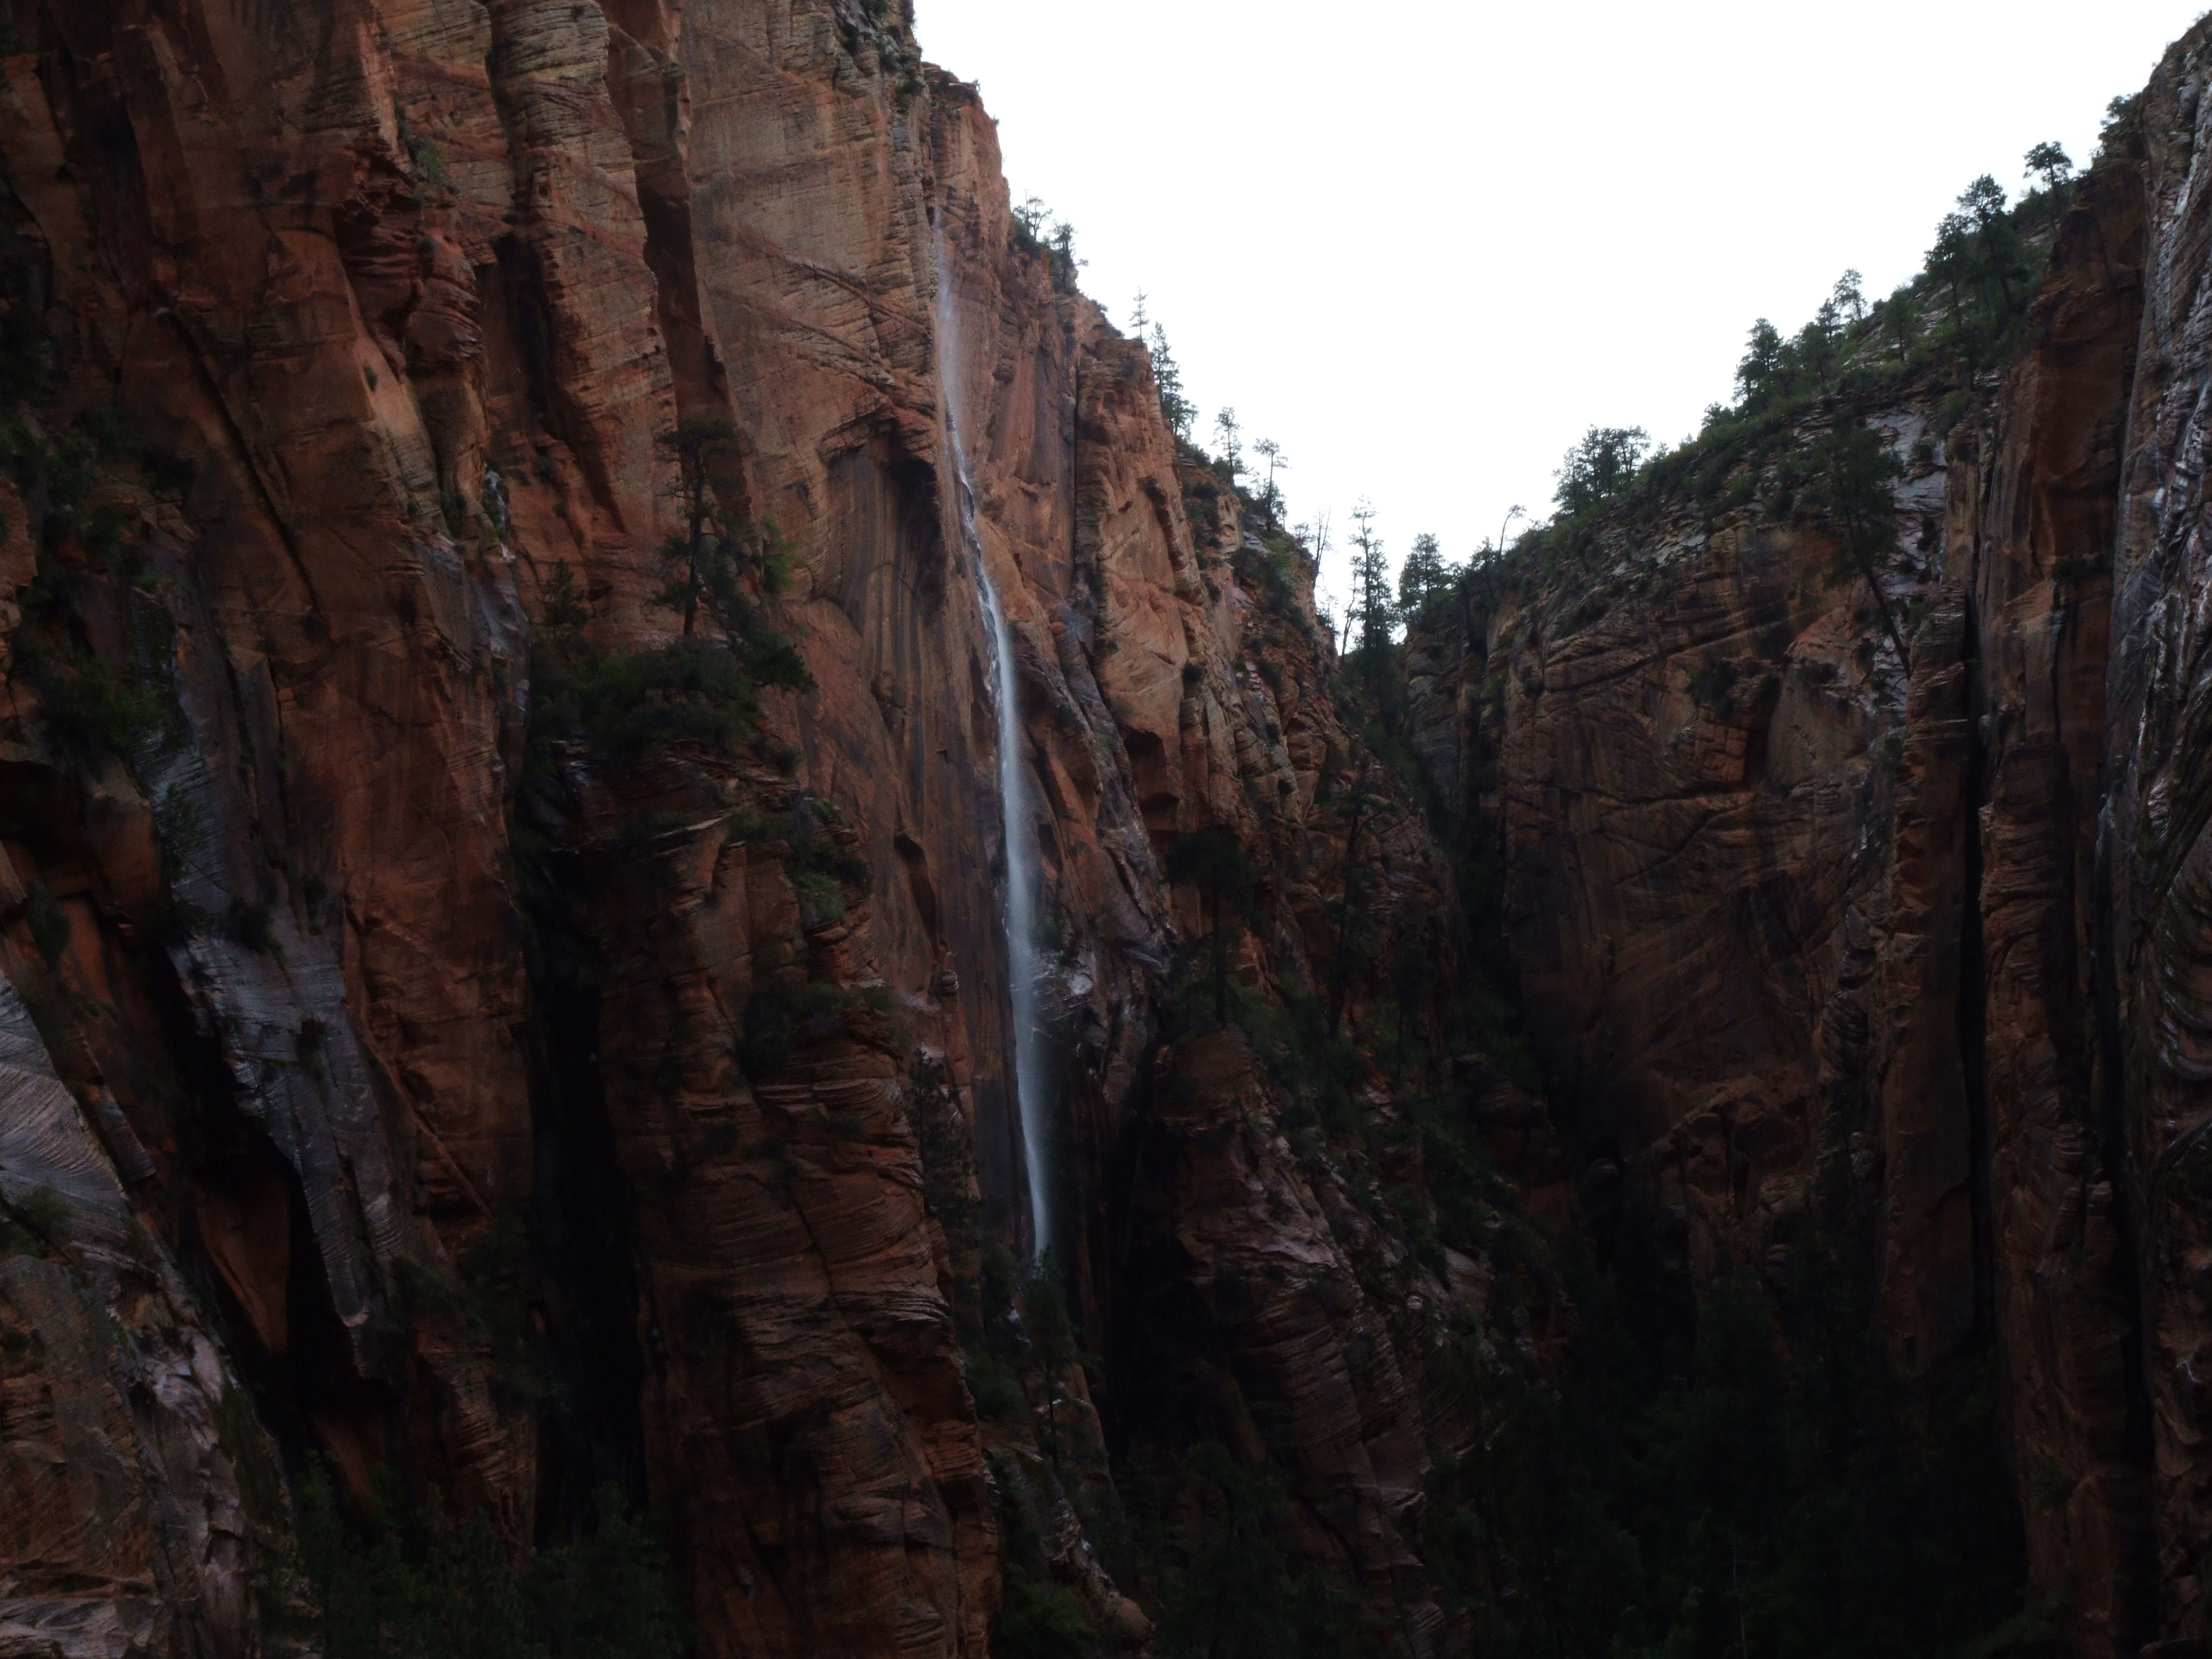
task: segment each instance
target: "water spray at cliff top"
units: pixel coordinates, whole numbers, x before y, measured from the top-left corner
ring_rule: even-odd
[[[988,567],[977,527],[973,479],[955,405],[957,321],[941,228],[936,236],[938,281],[935,342],[945,429],[957,473],[957,515],[963,544],[975,569],[983,615],[994,655],[999,792],[1006,868],[1002,915],[1006,945],[1014,1054],[1013,1079],[1023,1138],[1034,1251],[1041,1255],[1052,1243],[1047,1143],[1049,1088],[1039,1011],[1039,962],[1036,950],[1039,868],[1021,751],[1018,685],[1011,628]]]

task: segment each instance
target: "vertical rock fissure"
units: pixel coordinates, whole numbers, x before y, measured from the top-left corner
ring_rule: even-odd
[[[611,1480],[635,1504],[646,1499],[646,1460],[642,1415],[645,1361],[640,1343],[634,1205],[607,1107],[599,1052],[600,1011],[594,950],[550,866],[558,854],[541,858],[527,873],[525,913],[532,1017],[527,1036],[535,1164],[531,1217],[532,1248],[545,1291],[547,1367],[552,1394],[542,1418],[537,1527],[539,1545],[569,1541],[589,1528],[593,1492]]]
[[[2100,775],[2096,805],[2099,830],[2091,876],[2090,976],[2095,1049],[2093,1104],[2097,1154],[2113,1183],[2112,1221],[2119,1240],[2118,1259],[2130,1269],[2112,1275],[2126,1331],[2120,1345],[2124,1395],[2124,1450],[2126,1465],[2143,1477],[2142,1508],[2150,1509],[2150,1480],[2156,1457],[2142,1280],[2148,1264],[2136,1182],[2122,1177],[2134,1164],[2127,1143],[2127,1054],[2122,1018],[2110,836],[2109,779]],[[2123,1565],[2114,1622],[2141,1638],[2156,1628],[2158,1570],[2154,1517],[2146,1512],[2129,1531],[2130,1559]]]
[[[1973,1345],[1978,1352],[1987,1349],[1996,1336],[1996,1258],[1991,1136],[1987,1079],[1988,982],[1984,915],[1984,863],[1982,813],[1989,790],[1989,769],[1984,735],[1985,678],[1981,623],[1970,579],[1964,599],[1965,659],[1968,675],[1963,855],[1957,1007],[1957,1036],[1966,1109],[1969,1149],[1969,1193],[1973,1275]]]

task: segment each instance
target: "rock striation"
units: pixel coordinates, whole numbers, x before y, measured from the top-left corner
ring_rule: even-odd
[[[513,1547],[574,1535],[605,1479],[664,1515],[706,1652],[983,1653],[999,1599],[1001,1509],[955,1319],[975,1257],[930,1197],[916,1079],[941,1078],[988,1231],[1013,1238],[1027,1210],[1010,1060],[987,571],[1008,612],[1047,897],[1059,1239],[1086,1343],[1161,1369],[1039,1378],[1125,1435],[1152,1406],[1251,1447],[1254,1391],[1296,1398],[1285,1432],[1312,1553],[1373,1588],[1418,1651],[1447,1626],[1412,1544],[1427,1443],[1472,1434],[1413,1352],[1453,1316],[1456,1292],[1395,1243],[1371,1175],[1296,1159],[1277,1122],[1287,1097],[1224,1042],[1167,1042],[1164,1000],[1204,903],[1164,870],[1179,837],[1218,830],[1261,871],[1266,921],[1239,943],[1240,994],[1346,963],[1343,872],[1365,873],[1362,927],[1449,914],[1450,873],[1401,789],[1361,777],[1300,557],[1262,546],[1165,425],[1146,349],[1121,337],[1011,216],[993,127],[972,90],[922,63],[906,23],[862,4],[404,0],[364,6],[12,9],[0,122],[18,466],[7,495],[6,970],[25,1054],[5,1192],[52,1226],[15,1243],[5,1389],[21,1486],[0,1613],[58,1653],[253,1646],[256,1573],[280,1557],[301,1459],[325,1454],[357,1503],[385,1468],[491,1517]],[[683,477],[659,435],[684,422],[729,423],[714,494],[776,545],[787,580],[764,604],[803,656],[807,689],[767,692],[750,750],[622,761],[539,730],[550,617],[604,653],[659,650],[679,629],[659,596]],[[1146,1627],[1076,1529],[1052,1565],[1136,1640]],[[153,1365],[175,1401],[125,1409],[131,1367]],[[94,713],[84,688],[129,682],[149,702]]]
[[[2202,1022],[2201,817],[2183,805],[2204,767],[2191,631],[2206,587],[2193,558],[2194,417],[2183,413],[2203,152],[2203,30],[2180,41],[2070,203],[2020,359],[1960,395],[1907,386],[1868,420],[1901,461],[1893,600],[1914,614],[1908,662],[1876,640],[1863,583],[1831,586],[1832,534],[1748,513],[1602,531],[1595,586],[1529,581],[1427,621],[1409,651],[1418,740],[1472,841],[1503,848],[1509,933],[1537,1036],[1564,1085],[1563,1123],[1589,1191],[1641,1191],[1667,1219],[1689,1276],[1784,1255],[1787,1222],[1823,1193],[1848,1194],[1872,1217],[1882,1336],[1899,1376],[1933,1379],[1986,1352],[1996,1356],[2034,1582],[2066,1599],[2068,1651],[2130,1655],[2157,1638],[2201,1639],[2197,1587],[2204,1540],[2194,1375],[2201,1324],[2191,1275],[2192,1030]]]
[[[2019,361],[1966,389],[1908,380],[1870,421],[1896,454],[1908,655],[1876,641],[1820,525],[1739,510],[1601,526],[1595,579],[1478,580],[1415,620],[1391,687],[1418,769],[1388,765],[1347,689],[1303,546],[1169,427],[1148,349],[1120,335],[1010,206],[993,125],[975,90],[923,61],[908,18],[872,0],[215,0],[186,7],[0,7],[0,1651],[71,1659],[260,1648],[315,1455],[357,1509],[387,1476],[489,1521],[515,1556],[579,1536],[605,1482],[659,1516],[703,1655],[982,1656],[1018,1586],[1057,1585],[1129,1650],[1163,1610],[1116,1483],[1141,1471],[1164,1527],[1206,1519],[1181,1454],[1205,1440],[1280,1475],[1290,1554],[1364,1601],[1376,1646],[1423,1657],[1475,1650],[1471,1599],[1443,1568],[1439,1482],[1496,1449],[1487,1378],[1556,1364],[1577,1318],[1542,1240],[1645,1206],[1681,1284],[1786,1265],[1788,1219],[1833,1200],[1863,1217],[1888,1365],[1929,1397],[1996,1355],[2033,1571],[2083,1656],[2206,1637],[2202,1194],[2212,950],[2199,426],[2208,33],[2185,37],[2069,207]],[[1012,1049],[996,659],[983,582],[1006,612],[1037,864],[1053,1237],[1033,1237]],[[800,668],[747,690],[741,731],[629,744],[623,718],[690,704],[659,680],[580,714],[573,668],[759,650],[773,634]],[[744,615],[700,641],[668,586],[701,488],[747,553]],[[1490,954],[1507,958],[1550,1096],[1457,1017]],[[1451,1163],[1419,1103],[1437,1076],[1469,1100],[1485,1147]],[[1005,1265],[1037,1251],[1053,1269],[1010,1299]]]

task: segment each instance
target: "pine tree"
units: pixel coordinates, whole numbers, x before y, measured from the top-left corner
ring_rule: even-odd
[[[1996,278],[2002,294],[2005,316],[2009,317],[2015,308],[2012,282],[2019,273],[2018,240],[2007,212],[2007,193],[1990,174],[1978,177],[1958,198],[1959,208],[1973,227],[1972,268],[1982,279]]]
[[[1364,657],[1388,652],[1396,615],[1384,544],[1373,528],[1376,513],[1370,502],[1362,498],[1352,514],[1357,529],[1352,538],[1354,609],[1360,631],[1359,649]]]
[[[1833,376],[1842,332],[1841,316],[1835,299],[1824,300],[1814,319],[1801,334],[1799,343],[1802,358],[1811,367],[1825,391],[1832,389]]]
[[[2062,146],[2055,142],[2046,141],[2038,143],[2027,152],[2024,160],[2027,174],[2042,178],[2047,190],[2056,197],[2071,179],[2075,165]]]
[[[1252,920],[1254,873],[1234,836],[1222,827],[1215,826],[1178,838],[1167,854],[1166,872],[1170,882],[1196,885],[1206,900],[1211,923],[1211,952],[1216,1023],[1224,1026],[1228,1023],[1227,967],[1231,922]]]
[[[660,556],[672,572],[669,584],[656,596],[659,602],[682,612],[685,636],[695,634],[701,611],[728,628],[741,628],[749,618],[739,583],[741,568],[749,562],[759,562],[759,550],[748,546],[750,531],[723,503],[714,480],[717,471],[734,462],[738,433],[730,421],[717,417],[693,416],[657,436],[657,446],[678,468],[675,490],[684,523],[683,531],[665,539]]]
[[[1233,407],[1224,407],[1217,415],[1214,429],[1222,459],[1225,464],[1229,478],[1232,483],[1243,471],[1241,455],[1241,425]]]
[[[1908,362],[1911,348],[1920,321],[1919,312],[1908,290],[1901,290],[1889,300],[1883,310],[1881,320],[1884,330],[1895,348],[1900,366]]]
[[[1557,505],[1570,516],[1594,509],[1620,493],[1632,481],[1650,445],[1649,434],[1644,428],[1606,428],[1593,426],[1577,445],[1568,452],[1558,473]]]
[[[1417,614],[1432,599],[1452,592],[1459,573],[1442,558],[1437,537],[1425,532],[1416,536],[1399,576],[1398,588],[1400,613],[1409,619]]]
[[[1182,380],[1163,326],[1155,321],[1151,327],[1150,347],[1155,380],[1164,418],[1177,442],[1188,443],[1196,412],[1195,405],[1182,394]]]
[[[1749,333],[1746,355],[1737,368],[1735,378],[1740,399],[1748,410],[1762,406],[1777,389],[1783,362],[1783,339],[1777,327],[1763,317],[1755,322]]]
[[[1822,440],[1814,453],[1813,495],[1843,540],[1829,576],[1832,584],[1861,579],[1867,582],[1881,621],[1903,665],[1910,669],[1910,652],[1880,580],[1897,547],[1893,482],[1900,470],[1896,459],[1875,431],[1851,424]]]
[[[1267,471],[1261,502],[1272,526],[1276,522],[1279,504],[1275,479],[1278,471],[1289,469],[1291,464],[1283,456],[1280,445],[1272,439],[1263,439],[1254,444],[1255,451],[1267,461]]]
[[[1831,301],[1839,312],[1848,313],[1855,325],[1863,321],[1868,311],[1862,288],[1863,274],[1855,268],[1847,270],[1838,281],[1832,293]]]
[[[2074,168],[2072,161],[2062,146],[2056,142],[2046,141],[2032,147],[2023,157],[2027,175],[2041,179],[2045,186],[2047,222],[2055,227],[2066,205]]]
[[[1937,239],[1927,258],[1928,268],[1945,287],[1949,299],[1954,329],[1963,327],[1964,320],[1960,291],[1961,282],[1973,272],[1975,228],[1973,221],[1961,211],[1947,214],[1939,223]]]

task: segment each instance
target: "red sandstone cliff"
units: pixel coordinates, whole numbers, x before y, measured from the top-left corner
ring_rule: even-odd
[[[2203,1632],[2199,1133],[2209,987],[2196,386],[2202,33],[2183,43],[2063,226],[2027,353],[1937,436],[1935,388],[1905,386],[1875,420],[1899,453],[1911,662],[1873,640],[1819,527],[1738,514],[1606,530],[1592,580],[1495,586],[1408,640],[1408,737],[1469,838],[1503,848],[1506,940],[1557,1089],[1551,1109],[1502,1080],[1448,1020],[1469,951],[1452,864],[1341,703],[1304,560],[1169,434],[1148,362],[1012,222],[990,120],[884,8],[852,0],[329,0],[280,7],[17,3],[0,76],[0,319],[10,483],[0,485],[0,1189],[17,1224],[0,1276],[0,1643],[40,1655],[252,1650],[302,1455],[325,1450],[358,1493],[380,1464],[492,1516],[512,1547],[572,1536],[603,1479],[663,1513],[704,1652],[983,1654],[1001,1593],[1005,1518],[1036,1511],[1048,1571],[1128,1644],[1145,1632],[1084,1534],[1119,1467],[1167,1471],[1194,1439],[1284,1472],[1296,1554],[1361,1592],[1392,1651],[1467,1652],[1473,1626],[1428,1559],[1437,1472],[1486,1455],[1482,1355],[1546,1359],[1571,1319],[1517,1210],[1590,1219],[1633,1189],[1656,1202],[1686,1280],[1773,1255],[1825,1184],[1868,1217],[1888,1359],[1931,1387],[1989,1347],[2000,1355],[2032,1561],[2086,1656]],[[712,487],[785,553],[788,582],[750,597],[798,646],[811,685],[769,690],[744,741],[622,754],[546,725],[549,649],[649,653],[678,635],[659,556],[683,483],[656,437],[682,420],[729,422]],[[1040,878],[1055,1239],[1033,1240],[1012,1066],[994,653],[979,591],[987,573],[1009,620]],[[969,1328],[986,1241],[1054,1244],[1092,1364],[1026,1358],[1020,1409],[979,1414]],[[1521,1194],[1456,1194],[1472,1228],[1443,1240],[1407,1068],[1457,1068]],[[1222,972],[1242,1024],[1203,1018],[1216,908],[1168,860],[1209,831],[1236,849],[1252,890]],[[1285,1027],[1297,1014],[1351,1055],[1321,1112]]]
[[[16,7],[0,112],[19,482],[2,507],[13,642],[1,815],[8,977],[28,1007],[4,1192],[52,1221],[0,1267],[11,1317],[46,1334],[5,1360],[9,1637],[69,1654],[257,1639],[246,1584],[289,1526],[273,1455],[326,1450],[356,1492],[387,1464],[524,1540],[567,1536],[602,1477],[669,1516],[702,1645],[710,1653],[981,1653],[998,1595],[998,1503],[954,1331],[966,1249],[927,1202],[913,1079],[942,1074],[993,1232],[1018,1231],[1024,1160],[1010,1081],[992,672],[976,559],[1009,613],[1053,945],[1046,1000],[1058,1075],[1054,1178],[1086,1335],[1148,1369],[1098,1377],[1109,1411],[1159,1394],[1205,1431],[1250,1442],[1249,1390],[1291,1401],[1286,1451],[1316,1556],[1370,1586],[1415,1651],[1443,1639],[1409,1540],[1430,1446],[1468,1443],[1455,1405],[1398,1352],[1454,1318],[1455,1290],[1411,1262],[1369,1172],[1293,1154],[1274,1122],[1284,1097],[1224,1041],[1161,1046],[1162,995],[1200,902],[1160,873],[1178,836],[1220,826],[1265,872],[1265,908],[1236,971],[1258,994],[1346,959],[1331,897],[1353,863],[1380,892],[1360,925],[1448,913],[1449,878],[1417,817],[1387,790],[1347,820],[1341,793],[1363,762],[1334,711],[1305,571],[1273,568],[1235,517],[1196,538],[1147,361],[1012,232],[991,126],[970,90],[922,65],[903,24],[852,4],[435,3],[264,8]],[[678,477],[656,434],[720,417],[738,436],[712,463],[722,501],[782,538],[791,580],[769,608],[803,654],[811,688],[770,693],[749,750],[617,762],[536,726],[548,605],[580,596],[590,649],[655,649],[678,626],[654,596]],[[150,702],[135,726],[71,724],[88,687],[131,684]],[[137,1364],[174,1374],[130,1420],[94,1402]],[[146,1332],[129,1362],[65,1331],[106,1317]],[[468,1297],[528,1309],[520,1356]],[[972,464],[979,545],[965,537],[952,432]],[[64,489],[51,464],[82,452],[90,473]]]
[[[1877,1257],[1881,1332],[1899,1374],[1933,1379],[1984,1350],[1997,1355],[2033,1576],[2063,1610],[2069,1652],[2129,1655],[2155,1638],[2202,1639],[2201,1317],[2188,1176],[2203,1080],[2191,1054],[2203,1015],[2200,780],[2207,775],[2194,641],[2205,588],[2191,519],[2197,460],[2188,374],[2201,220],[2203,29],[2181,41],[2070,206],[2019,361],[1960,396],[1908,386],[1867,419],[1906,463],[1894,501],[1905,556],[1892,596],[1915,616],[1908,666],[1878,635],[1863,584],[1829,586],[1830,533],[1751,512],[1601,531],[1595,583],[1508,582],[1413,640],[1410,659],[1419,739],[1473,836],[1503,840],[1510,932],[1537,1038],[1553,1049],[1574,1156],[1648,1194],[1669,1219],[1693,1279],[1730,1260],[1779,1263],[1790,1218],[1824,1193],[1862,1207]]]

